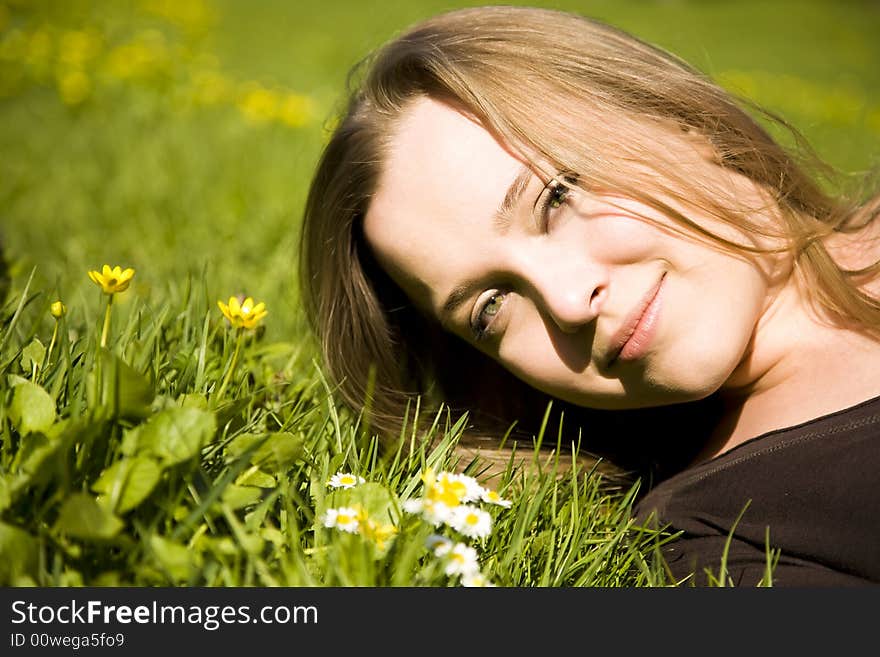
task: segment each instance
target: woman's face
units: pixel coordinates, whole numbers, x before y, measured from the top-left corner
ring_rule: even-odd
[[[648,206],[632,200],[599,193],[567,190],[558,179],[544,179],[503,148],[485,129],[452,108],[432,99],[416,100],[403,114],[364,224],[365,235],[381,266],[420,309],[439,320],[443,327],[501,363],[516,376],[546,393],[576,404],[605,409],[643,407],[699,399],[715,391],[728,380],[744,356],[768,298],[767,278],[756,264],[669,231],[670,221]],[[706,226],[711,220],[689,215]]]

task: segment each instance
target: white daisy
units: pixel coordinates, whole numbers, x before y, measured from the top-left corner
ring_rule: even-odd
[[[351,473],[338,472],[332,476],[328,483],[328,485],[334,488],[343,488],[347,489],[352,488],[356,485],[364,483],[366,481],[363,477],[355,475]]]
[[[481,498],[482,501],[507,508],[511,508],[512,501],[501,498],[501,497],[496,491],[488,489],[484,489]]]
[[[435,556],[441,557],[451,551],[454,543],[448,538],[444,536],[436,534],[433,534],[426,539],[426,547],[434,552]]]
[[[474,538],[483,538],[491,534],[492,522],[491,516],[485,511],[476,507],[468,505],[462,505],[451,510],[451,516],[448,524],[463,535]]]
[[[330,528],[334,528],[351,533],[358,533],[359,525],[358,511],[350,507],[341,507],[334,509],[328,509],[324,517],[324,526]]]
[[[436,527],[445,524],[449,525],[452,515],[452,509],[456,507],[451,507],[441,501],[424,500],[422,508],[422,514],[424,519]]]
[[[442,472],[438,474],[434,485],[438,492],[442,500],[451,506],[447,497],[451,495],[460,503],[476,501],[481,498],[483,487],[478,483],[476,479],[467,475],[448,472]]]
[[[409,513],[414,514],[418,514],[423,512],[424,506],[424,500],[415,498],[417,499],[409,499],[404,501],[402,505],[403,510]]]
[[[461,585],[464,587],[494,587],[496,586],[481,573],[478,572],[474,573],[469,573],[461,576]]]
[[[462,576],[469,575],[479,572],[479,565],[476,550],[462,543],[457,543],[452,548],[445,556],[446,565],[444,570],[447,575],[458,575]]]

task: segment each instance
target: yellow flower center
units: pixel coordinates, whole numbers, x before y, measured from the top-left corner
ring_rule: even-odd
[[[443,480],[429,489],[428,498],[434,501],[441,502],[450,507],[457,506],[463,498],[467,491],[466,487],[462,482],[456,481]]]

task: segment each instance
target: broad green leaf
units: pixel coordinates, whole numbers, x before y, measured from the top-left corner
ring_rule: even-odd
[[[147,498],[161,478],[161,467],[154,459],[147,456],[124,458],[112,464],[106,469],[92,486],[92,490],[103,495],[106,499],[109,509],[119,513],[124,513],[136,507]]]
[[[123,528],[124,524],[120,519],[100,505],[93,497],[84,493],[73,493],[63,504],[54,528],[58,531],[77,538],[86,539],[109,539],[113,537]]]
[[[104,368],[105,402],[112,405],[118,415],[124,417],[140,419],[150,416],[152,402],[155,397],[154,387],[150,380],[138,372],[118,356],[104,349],[102,353],[102,367]]]
[[[276,432],[269,434],[267,439],[254,455],[253,462],[263,468],[277,472],[285,470],[303,456],[303,437],[289,432]]]
[[[275,472],[283,471],[302,457],[303,449],[303,437],[287,432],[276,432],[265,434],[244,433],[238,436],[229,443],[226,448],[227,461],[235,460],[256,444],[261,443],[253,452],[250,457],[250,462],[264,470]]]
[[[199,554],[188,549],[184,545],[157,535],[150,536],[149,542],[153,555],[160,566],[174,579],[179,582],[184,582],[188,580],[199,564]]]
[[[47,433],[30,433],[23,437],[18,451],[12,465],[12,471],[18,473],[18,477],[11,482],[11,490],[13,499],[24,493],[30,486],[45,483],[54,477],[59,477],[66,481],[69,477],[69,458],[72,450],[76,447],[87,448],[104,435],[107,427],[106,423],[82,417],[76,420],[62,419],[56,422]]]
[[[152,455],[159,459],[165,468],[188,460],[197,456],[201,447],[212,439],[216,431],[216,419],[213,413],[196,408],[169,408],[159,412],[134,431],[128,432],[123,441],[123,452],[129,455],[137,453],[144,455]]]
[[[259,530],[260,535],[263,539],[272,543],[277,548],[283,548],[286,543],[286,539],[283,533],[276,528],[272,527],[264,527]]]
[[[258,501],[263,495],[263,489],[251,486],[242,486],[231,484],[224,489],[221,500],[232,509],[239,509],[254,503]]]
[[[277,483],[275,478],[257,469],[249,469],[241,474],[235,481],[235,485],[246,486],[252,486],[271,489],[276,487]]]
[[[9,410],[9,416],[13,424],[22,436],[32,432],[47,432],[54,422],[56,417],[55,401],[41,386],[29,381],[22,381],[13,388],[13,395]]]
[[[53,452],[53,446],[50,442],[49,438],[43,433],[34,433],[32,432],[27,434],[21,439],[18,450],[13,461],[13,471],[20,471],[28,473],[32,473],[39,467],[43,460]]]
[[[131,428],[123,431],[120,447],[121,452],[126,456],[133,456],[137,455],[140,449],[141,434],[146,424],[139,424]]]
[[[265,434],[249,433],[243,433],[236,436],[225,446],[224,451],[227,462],[231,462],[236,460],[246,453],[249,449],[251,450],[261,442],[264,438]],[[254,456],[251,455],[251,462]]]
[[[325,504],[329,507],[350,506],[364,508],[370,517],[379,522],[385,523],[392,522],[392,516],[394,507],[392,493],[383,485],[373,482],[367,482],[348,489],[338,489],[329,494],[325,499]]]
[[[208,409],[209,406],[207,398],[204,394],[196,393],[189,393],[183,395],[179,398],[179,402],[182,407],[194,407],[204,409]]]
[[[42,366],[46,353],[46,349],[39,339],[35,338],[28,346],[23,349],[20,361],[21,367],[23,371],[29,373],[33,371],[34,365],[38,368]]]
[[[26,532],[14,526],[0,522],[0,572],[0,586],[6,586],[15,585],[16,578],[36,575],[38,556],[38,543],[36,539]]]

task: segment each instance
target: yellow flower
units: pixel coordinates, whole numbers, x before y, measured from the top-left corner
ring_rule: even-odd
[[[59,299],[51,304],[50,309],[50,314],[57,319],[61,317],[66,314],[67,310],[65,305]]]
[[[135,273],[135,269],[129,268],[122,270],[118,265],[112,269],[105,263],[101,273],[94,271],[89,271],[88,274],[92,281],[101,287],[104,293],[110,295],[124,291],[128,288]]]
[[[244,301],[240,303],[237,297],[229,297],[228,305],[218,300],[218,305],[222,313],[234,328],[243,328],[252,329],[256,327],[268,313],[263,302],[255,304],[253,298],[247,297]]]
[[[59,74],[57,83],[59,95],[64,103],[70,106],[78,105],[87,99],[92,89],[92,85],[88,76],[81,71],[76,70]]]
[[[360,510],[358,516],[358,524],[360,534],[375,544],[378,549],[383,550],[390,539],[391,539],[397,534],[398,530],[393,524],[381,524],[370,518],[364,510]]]

